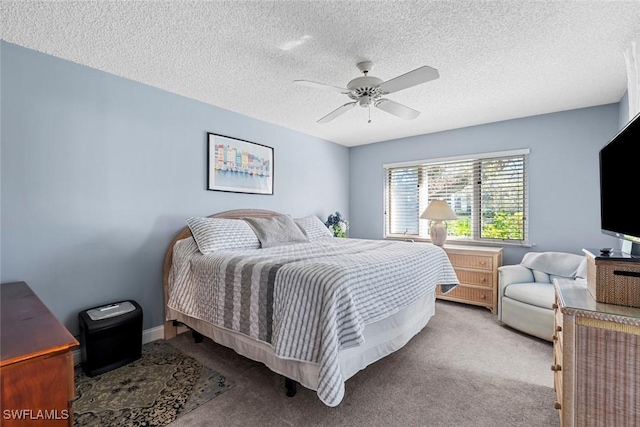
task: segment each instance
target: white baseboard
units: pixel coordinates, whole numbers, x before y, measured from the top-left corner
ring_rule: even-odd
[[[143,331],[142,340],[142,345],[157,340],[164,339],[164,326],[157,326],[157,327],[149,329]]]
[[[152,328],[142,331],[142,343],[143,345],[150,342],[162,339],[164,338],[164,326],[160,326]],[[72,351],[73,356],[74,360],[74,366],[80,365],[81,361],[81,352],[79,348]]]

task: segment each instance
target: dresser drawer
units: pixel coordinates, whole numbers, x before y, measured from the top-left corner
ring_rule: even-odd
[[[470,285],[481,286],[491,288],[493,287],[493,276],[492,272],[485,272],[455,268],[456,275],[461,284],[466,285]]]
[[[560,403],[563,399],[562,398],[562,372],[554,372],[554,390],[556,393],[556,401]]]
[[[554,390],[556,394],[556,409],[561,409],[559,406],[563,400],[562,396],[563,368],[562,345],[555,341],[554,346],[554,352],[553,363],[551,366],[551,370],[553,371],[554,383]]]
[[[563,322],[563,315],[560,307],[558,298],[556,293],[555,298],[555,302],[553,306],[554,308],[554,333],[553,338],[554,342],[558,342],[562,347],[563,337],[563,332],[562,328]]]
[[[454,268],[458,267],[478,269],[492,271],[493,269],[493,259],[491,256],[473,255],[459,254],[453,253],[449,253],[449,258]]]
[[[560,327],[563,323],[563,317],[561,309],[559,307],[554,309],[555,321],[555,326],[560,325]]]
[[[563,343],[563,337],[562,326],[560,325],[556,325],[554,331],[554,341],[555,341],[559,344],[560,348],[562,347]]]
[[[493,289],[481,289],[473,287],[467,287],[463,285],[459,285],[451,291],[444,295],[440,292],[440,286],[437,287],[436,294],[443,299],[448,299],[465,302],[476,303],[482,305],[492,306],[493,302]]]
[[[563,355],[562,351],[563,347],[563,344],[559,342],[555,342],[557,343],[554,343],[554,365],[558,365],[562,366],[563,362]]]

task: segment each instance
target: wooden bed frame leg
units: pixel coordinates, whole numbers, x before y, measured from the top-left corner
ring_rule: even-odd
[[[164,339],[167,340],[174,338],[177,334],[177,329],[175,325],[174,325],[172,321],[166,321],[164,325]]]
[[[201,343],[203,340],[203,335],[198,332],[194,330],[192,330],[192,335],[194,339],[195,343]]]
[[[295,396],[297,392],[297,382],[289,378],[285,378],[285,388],[287,389],[286,396],[291,397]]]

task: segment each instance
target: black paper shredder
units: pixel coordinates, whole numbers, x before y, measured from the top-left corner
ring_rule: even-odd
[[[104,373],[137,360],[141,357],[142,337],[142,325],[143,315],[141,306],[135,301],[127,300],[85,310],[79,313],[80,344],[82,368],[86,375],[90,377]]]

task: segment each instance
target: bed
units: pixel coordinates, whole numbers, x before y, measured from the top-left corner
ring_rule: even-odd
[[[444,249],[430,244],[395,241],[335,238],[323,231],[324,225],[314,216],[297,219],[273,211],[242,209],[218,213],[206,218],[190,218],[168,247],[164,265],[165,339],[174,337],[180,323],[220,344],[231,348],[241,355],[263,363],[273,371],[285,377],[289,396],[295,394],[296,382],[314,391],[326,406],[337,406],[344,398],[344,382],[370,364],[399,349],[424,328],[435,312],[435,290],[438,285],[445,294],[459,283]]]

